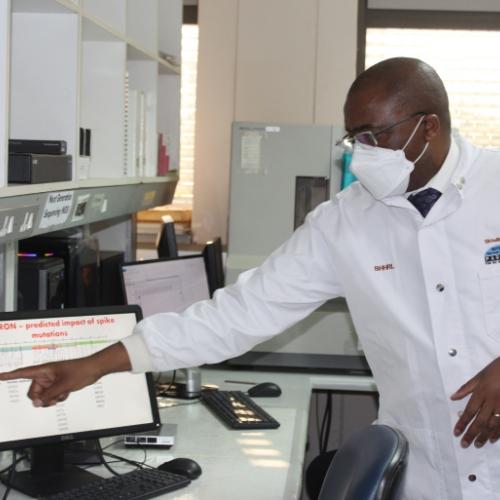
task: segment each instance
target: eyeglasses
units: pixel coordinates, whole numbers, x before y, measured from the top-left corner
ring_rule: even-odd
[[[382,129],[376,132],[369,130],[358,132],[353,134],[349,132],[342,137],[336,144],[336,146],[341,146],[346,150],[352,152],[356,142],[372,146],[378,146],[379,142],[378,138],[381,134],[386,132],[401,124],[402,124],[418,116],[426,115],[426,112],[421,111],[413,114],[408,117]]]

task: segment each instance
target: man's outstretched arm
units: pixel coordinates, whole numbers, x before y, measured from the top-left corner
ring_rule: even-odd
[[[34,406],[51,406],[67,398],[69,393],[83,388],[95,382],[103,376],[110,373],[131,370],[131,364],[128,354],[122,343],[116,343],[90,356],[66,361],[48,363],[14,370],[10,372],[0,373],[0,381],[19,379],[29,379],[33,380],[27,394],[33,401]]]

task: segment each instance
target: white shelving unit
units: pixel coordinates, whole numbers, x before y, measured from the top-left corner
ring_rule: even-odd
[[[8,288],[15,285],[15,256],[17,240],[45,232],[117,218],[123,221],[123,216],[171,201],[177,181],[180,123],[180,47],[183,0],[1,0],[0,5],[0,181],[0,280],[3,284],[4,296],[0,295],[0,309],[10,310],[16,302]],[[49,184],[8,185],[8,138],[64,140],[73,159],[72,181]],[[47,225],[44,213],[53,195],[72,193],[66,219]],[[168,139],[171,171],[166,176],[157,176],[158,133]],[[79,157],[80,127],[92,129],[92,148],[90,160]],[[83,216],[75,217],[76,205],[83,200],[87,201]]]

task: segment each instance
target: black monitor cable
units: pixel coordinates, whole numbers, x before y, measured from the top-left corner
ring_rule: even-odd
[[[105,457],[113,458],[118,462],[126,463],[132,465],[137,468],[144,468],[144,466],[149,467],[146,463],[147,459],[147,450],[144,448],[142,448],[144,455],[142,462],[135,461],[109,452],[104,451],[100,444],[100,440],[97,440],[97,449],[102,461],[102,465],[104,465],[108,471],[117,476],[122,474],[113,469],[108,462]]]
[[[316,423],[318,443],[319,454],[322,454],[328,451],[328,445],[330,437],[331,430],[332,410],[332,396],[331,392],[326,392],[326,403],[321,422],[320,424],[319,417],[319,398],[320,394],[319,391],[316,395]]]
[[[7,487],[2,497],[2,500],[6,500],[11,490],[11,486],[12,478],[15,472],[16,465],[27,457],[23,455],[17,458],[17,451],[13,450],[12,453],[12,464],[0,471],[0,481]],[[1,475],[8,471],[8,476],[4,479]]]

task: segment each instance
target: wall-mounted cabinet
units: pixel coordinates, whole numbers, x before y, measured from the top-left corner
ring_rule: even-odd
[[[0,187],[8,189],[8,139],[66,140],[68,154],[72,155],[72,181],[77,183],[83,179],[106,180],[127,177],[129,183],[140,183],[145,178],[158,177],[158,154],[159,132],[171,147],[170,171],[178,166],[180,98],[180,43],[182,16],[182,0],[24,0],[9,0],[1,3],[0,37],[2,41],[0,63],[4,69],[5,79],[0,79],[0,111],[9,118],[0,130]],[[91,130],[91,155],[81,154],[81,128]],[[169,174],[167,182],[175,181],[175,176]],[[37,185],[31,185],[33,192],[38,190]]]
[[[16,240],[51,231],[108,220],[107,224],[120,225],[123,217],[143,209],[170,203],[176,186],[180,135],[180,48],[182,17],[182,0],[0,0],[0,259],[1,309],[8,310],[16,306]],[[22,184],[9,183],[9,139],[64,141],[72,158],[70,175],[61,182]],[[159,149],[160,135],[162,144],[168,143],[169,171],[160,160]],[[91,151],[83,147],[90,134]],[[91,134],[82,133],[83,129],[91,130]]]

